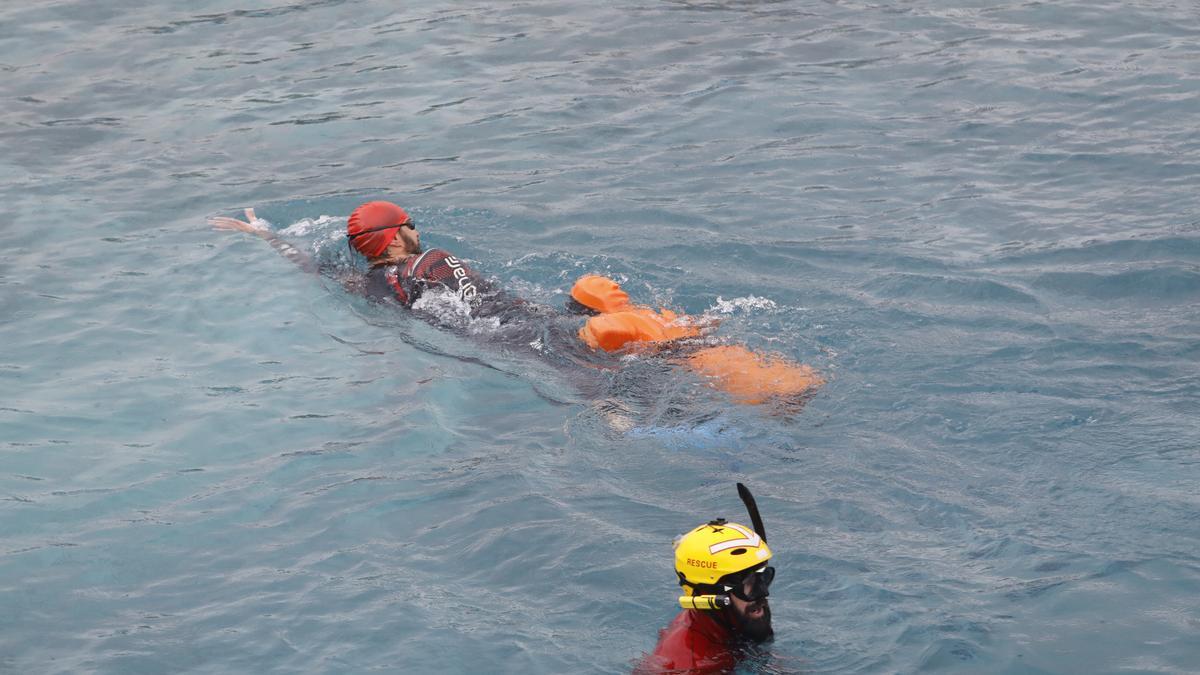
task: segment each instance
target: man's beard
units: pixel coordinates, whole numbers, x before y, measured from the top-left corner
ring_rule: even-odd
[[[762,615],[753,619],[734,610],[735,620],[740,637],[756,644],[760,644],[773,638],[773,630],[771,624],[771,613],[769,604],[765,599],[761,601]],[[757,607],[759,603],[755,603],[747,608]]]

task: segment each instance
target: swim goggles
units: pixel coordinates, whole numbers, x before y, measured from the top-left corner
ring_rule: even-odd
[[[372,233],[379,231],[395,228],[402,228],[406,227],[415,231],[415,225],[411,219],[411,218],[401,223],[388,225],[368,229],[353,233],[347,234],[347,240],[352,240],[357,237]]]
[[[767,598],[769,594],[769,587],[775,576],[775,568],[771,566],[766,566],[751,571],[747,574],[726,584],[731,587],[728,592],[746,602],[753,602]]]

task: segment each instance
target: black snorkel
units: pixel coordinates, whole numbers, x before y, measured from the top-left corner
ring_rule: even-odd
[[[739,629],[747,640],[755,645],[773,639],[773,631],[770,625],[770,609],[764,604],[765,629],[757,622],[753,625],[747,624],[743,619],[735,617],[735,621],[739,624]],[[742,500],[751,519],[754,530],[766,545],[767,539],[763,522],[755,498],[747,487],[739,482],[737,486],[739,496]],[[763,601],[765,604],[766,588],[774,577],[774,569],[769,566],[761,570],[767,574],[763,588]]]
[[[747,487],[743,484],[739,482],[737,486],[738,493],[745,505],[752,522],[755,531],[764,543],[768,541],[765,534],[765,530],[755,499]]]
[[[730,607],[732,603],[726,586],[726,593],[705,593],[697,595],[679,597],[679,602],[682,608],[686,609],[709,610],[717,610]],[[764,544],[767,542],[764,525],[754,497],[747,487],[739,482],[737,488],[739,496],[745,505],[755,531]],[[709,525],[723,525],[727,522],[722,518],[709,522]],[[684,574],[676,572],[680,578],[680,585],[684,584]]]

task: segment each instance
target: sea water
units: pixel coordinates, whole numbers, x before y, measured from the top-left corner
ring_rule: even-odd
[[[1200,21],[1191,2],[683,1],[423,3],[322,0],[208,0],[174,3],[9,0],[0,7],[0,197],[0,671],[17,673],[446,672],[530,673],[627,672],[677,611],[671,539],[708,518],[746,519],[733,485],[742,480],[758,497],[779,576],[771,590],[777,636],[758,672],[1194,672],[1200,668],[1200,190]],[[802,409],[738,405],[683,370],[653,359],[567,356],[489,339],[488,325],[443,327],[347,292],[335,276],[309,276],[250,235],[212,231],[204,220],[252,206],[283,236],[346,274],[357,269],[339,234],[356,203],[392,199],[412,211],[426,245],[447,248],[511,293],[556,308],[581,273],[610,274],[639,302],[721,320],[716,338],[815,366],[828,381]]]

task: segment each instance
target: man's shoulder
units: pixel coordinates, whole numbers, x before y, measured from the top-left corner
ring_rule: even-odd
[[[452,265],[465,266],[464,261],[447,250],[440,248],[431,248],[424,254],[428,260],[443,260]]]
[[[444,274],[458,276],[465,274],[473,277],[477,276],[475,270],[464,260],[441,248],[432,248],[408,260],[406,267],[406,272],[418,277],[430,275],[438,277]]]
[[[410,257],[405,261],[405,267],[409,269],[415,269],[417,268],[426,269],[435,264],[445,261],[452,264],[458,263],[458,259],[452,254],[444,249],[438,248],[431,248]]]
[[[728,633],[710,616],[697,610],[684,610],[665,628],[661,631],[659,641],[653,653],[648,655],[635,672],[642,673],[663,673],[684,670],[715,673],[731,670],[736,664],[735,653],[730,649]]]

